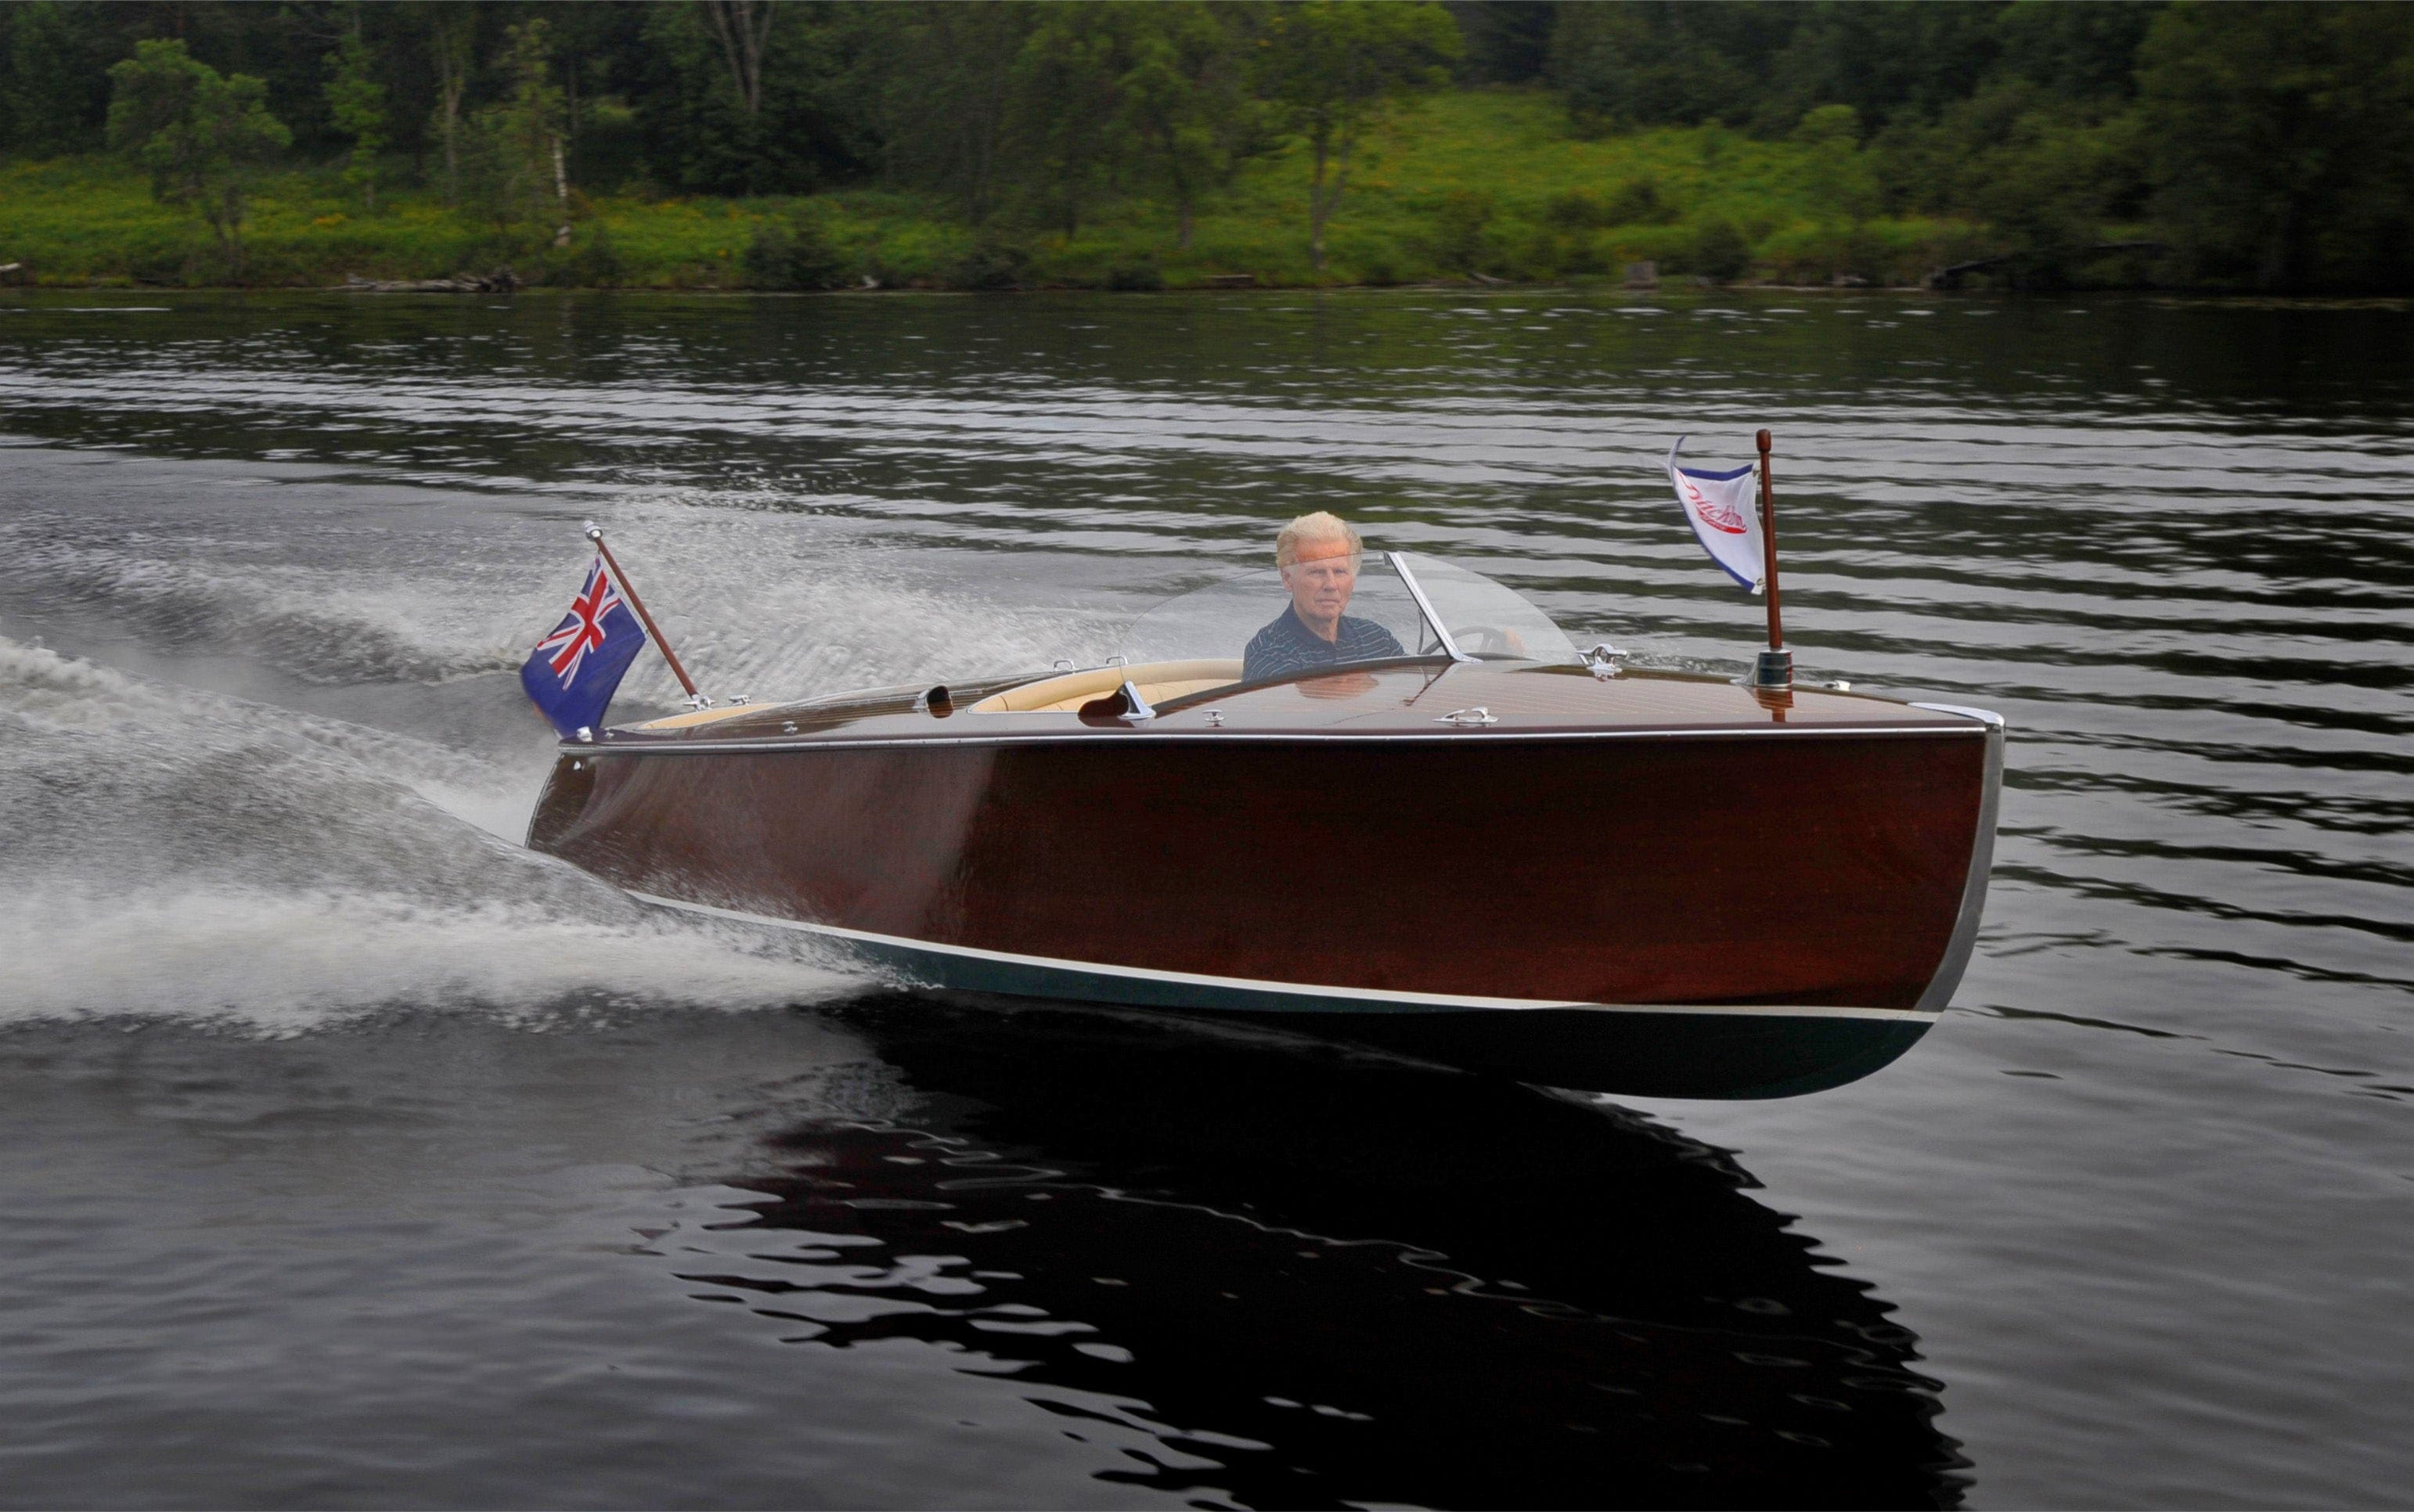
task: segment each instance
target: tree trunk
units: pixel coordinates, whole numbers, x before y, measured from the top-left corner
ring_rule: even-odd
[[[1325,230],[1330,217],[1346,189],[1354,147],[1355,132],[1346,122],[1342,126],[1313,139],[1315,153],[1311,183],[1311,246],[1312,265],[1319,274],[1325,271]]]
[[[2310,284],[2313,262],[2313,230],[2318,223],[2318,216],[2306,207],[2311,196],[2292,192],[2284,200],[2280,215],[2258,271],[2258,286],[2267,291],[2301,292]]]
[[[1194,204],[1190,196],[1185,192],[1177,200],[1178,219],[1177,246],[1180,250],[1187,251],[1191,245],[1195,229]]]
[[[556,133],[550,139],[551,156],[559,217],[559,224],[553,243],[558,247],[568,246],[572,234],[563,138]]]
[[[1325,269],[1324,228],[1329,207],[1325,195],[1325,185],[1328,164],[1329,139],[1325,132],[1319,130],[1311,135],[1312,163],[1310,188],[1311,230],[1310,245],[1312,268],[1319,274]]]
[[[720,41],[743,109],[750,118],[759,113],[763,58],[767,45],[767,35],[776,5],[770,0],[704,0],[704,7]]]
[[[227,258],[231,281],[239,285],[243,282],[245,271],[244,249],[241,237],[243,203],[240,186],[230,183],[224,189],[216,214],[208,217]]]
[[[444,20],[439,19],[433,50],[439,72],[439,120],[443,150],[447,203],[458,202],[459,182],[458,136],[460,107],[467,82],[467,66],[455,49],[452,34]]]
[[[1329,216],[1344,194],[1353,163],[1355,138],[1355,131],[1346,131],[1340,136],[1334,180],[1328,194],[1327,213]]]

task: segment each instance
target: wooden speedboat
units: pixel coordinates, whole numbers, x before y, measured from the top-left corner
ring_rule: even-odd
[[[1419,555],[1369,559],[1349,614],[1386,626],[1384,655],[1248,679],[1240,650],[1286,601],[1270,573],[1249,574],[1178,598],[1135,625],[1125,654],[1107,665],[696,711],[564,742],[528,840],[662,906],[817,936],[928,986],[1251,1017],[1549,1085],[1635,1095],[1735,1098],[1782,1096],[1846,1083],[1896,1059],[1933,1025],[1959,983],[1979,923],[1995,825],[2004,725],[1989,713],[1831,689],[1748,688],[1712,677],[1619,668],[1606,647],[1584,655],[1532,604],[1491,579]]]

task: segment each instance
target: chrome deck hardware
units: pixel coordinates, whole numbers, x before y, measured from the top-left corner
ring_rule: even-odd
[[[1588,650],[1579,652],[1579,659],[1596,678],[1606,679],[1617,676],[1622,670],[1622,660],[1631,653],[1602,641]]]
[[[1454,710],[1437,719],[1435,722],[1449,724],[1464,728],[1483,727],[1497,724],[1499,720],[1483,705]]]

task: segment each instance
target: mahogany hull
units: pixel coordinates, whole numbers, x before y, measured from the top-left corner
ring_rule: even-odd
[[[567,748],[539,805],[529,842],[658,902],[812,931],[931,986],[1118,1002],[1186,1012],[1259,1014],[1521,1079],[1637,1095],[1756,1097],[1811,1090],[1865,1075],[1915,1044],[1943,1009],[1969,950],[1991,842],[2001,726],[1935,715],[1895,728],[1756,727],[1661,731],[1492,731],[1454,737],[1330,731],[1228,734],[1063,725],[1036,733],[1011,715],[918,726],[922,737]]]

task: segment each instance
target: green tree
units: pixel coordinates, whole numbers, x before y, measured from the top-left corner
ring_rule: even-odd
[[[647,11],[643,28],[644,52],[630,78],[637,122],[650,170],[663,181],[693,190],[734,195],[814,191],[859,175],[872,146],[859,124],[847,119],[846,78],[855,24],[878,25],[877,16],[857,21],[832,7],[808,4],[782,5],[777,27],[768,19],[771,7],[661,5]]]
[[[1849,105],[1865,126],[1881,126],[1899,115],[1930,116],[1947,104],[1973,93],[2001,55],[2000,25],[2007,7],[1999,1],[1935,5],[1929,0],[1864,0],[1860,3],[1736,7],[1790,12],[1792,24],[1783,45],[1749,80],[1752,124],[1764,130],[1783,129],[1811,109],[1825,105]],[[1722,7],[1685,7],[1689,10],[1717,10]]]
[[[471,131],[479,201],[500,228],[526,221],[552,222],[555,245],[568,245],[571,240],[570,207],[565,155],[567,126],[565,92],[555,78],[548,25],[541,17],[506,28],[505,44],[496,70],[509,82],[504,97],[474,114]]]
[[[1752,250],[1749,237],[1730,221],[1715,215],[1701,222],[1696,229],[1691,258],[1696,273],[1721,284],[1734,281],[1750,269]]]
[[[0,111],[8,120],[7,144],[30,156],[43,156],[92,150],[97,145],[107,110],[109,80],[105,70],[110,58],[123,55],[127,43],[112,35],[96,7],[62,4],[59,0],[37,0],[0,7],[6,51],[0,57]]]
[[[1246,36],[1232,10],[1191,0],[1165,0],[1131,7],[1133,25],[1127,69],[1119,82],[1123,126],[1136,149],[1137,168],[1172,202],[1177,215],[1177,245],[1186,249],[1191,244],[1200,195],[1229,179],[1238,161],[1258,144],[1257,104],[1248,93],[1243,46]]]
[[[1739,125],[1768,89],[1773,61],[1791,38],[1806,7],[1745,3],[1708,5],[1676,3],[1673,0],[1634,0],[1631,3],[1561,6],[1549,39],[1548,75],[1564,94],[1574,124],[1588,134],[1661,124],[1694,125],[1721,120]]]
[[[854,263],[837,245],[818,201],[807,200],[785,217],[768,218],[759,225],[741,259],[741,270],[750,288],[767,289],[828,289],[845,287]]]
[[[1997,77],[2019,80],[2068,100],[2123,100],[2133,97],[2137,51],[2162,7],[2161,0],[2140,3],[2131,0],[2014,0],[1999,16],[1994,28],[2000,50],[1995,70]]]
[[[362,34],[356,10],[351,27],[345,32],[336,50],[326,56],[330,75],[324,90],[335,129],[351,139],[352,145],[344,173],[346,181],[362,191],[365,209],[373,215],[376,208],[376,173],[378,157],[388,143],[387,88],[376,76],[376,61]]]
[[[1104,190],[1118,142],[1105,126],[1115,121],[1123,107],[1120,85],[1125,73],[1125,43],[1130,17],[1123,7],[1110,4],[1044,6],[1019,52],[1013,67],[1007,131],[1021,174],[1068,240],[1076,234],[1086,204]]]
[[[698,0],[698,6],[719,42],[738,104],[748,117],[759,116],[762,111],[764,68],[776,6],[769,0]]]
[[[1482,190],[1455,189],[1444,195],[1432,215],[1431,250],[1437,264],[1449,271],[1465,274],[1476,271],[1487,253],[1483,234],[1495,217],[1497,206],[1493,195]]]
[[[2409,175],[2414,173],[2414,7],[2272,4],[2173,5],[2158,15],[2139,52],[2138,83],[2157,212],[2202,276],[2241,278],[2267,289],[2301,289],[2317,284],[2400,282],[2409,275]]]
[[[227,258],[230,276],[239,282],[244,272],[243,230],[251,170],[291,141],[291,131],[266,109],[264,82],[247,74],[225,75],[190,56],[182,39],[152,39],[138,43],[135,54],[108,69],[113,88],[108,117],[108,141],[149,171],[154,195],[162,202],[197,208],[216,235]]]
[[[976,224],[988,218],[1015,175],[1010,127],[1022,43],[1038,21],[1038,7],[1013,0],[981,4],[931,3],[872,8],[867,72],[872,82],[866,92],[891,177],[899,181],[946,192],[956,200],[964,216]]]
[[[468,0],[415,0],[410,9],[434,74],[434,103],[429,119],[442,150],[444,194],[449,204],[460,200],[465,97],[475,64],[480,11]]]
[[[1792,141],[1810,151],[1807,165],[1810,187],[1822,211],[1855,225],[1873,214],[1879,205],[1878,189],[1859,143],[1859,120],[1856,111],[1848,105],[1831,104],[1817,107],[1805,113],[1791,134]]]
[[[1462,82],[1474,84],[1527,83],[1544,73],[1551,36],[1562,7],[1552,0],[1444,0],[1461,32],[1466,49],[1457,73]]]
[[[1384,0],[1301,0],[1274,11],[1267,22],[1264,93],[1307,147],[1310,160],[1309,244],[1312,265],[1320,273],[1325,267],[1325,230],[1348,185],[1350,170],[1368,126],[1393,103],[1447,82],[1447,66],[1460,54],[1460,37],[1450,14],[1438,5]]]

